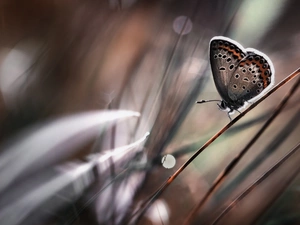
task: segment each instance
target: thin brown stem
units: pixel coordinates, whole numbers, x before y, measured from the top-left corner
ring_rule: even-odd
[[[226,125],[218,132],[212,137],[200,148],[182,165],[179,169],[164,182],[155,193],[151,195],[151,196],[143,205],[133,216],[133,217],[137,215],[139,212],[141,216],[148,208],[167,188],[187,166],[202,152],[221,135],[226,131],[233,125],[241,118],[260,103],[284,85],[299,75],[300,75],[300,68],[299,68],[296,70],[283,80],[275,86],[272,89],[251,105],[244,111]]]
[[[290,98],[295,92],[300,84],[300,79],[299,77],[297,81],[285,96],[284,98],[277,107],[274,112],[271,116],[265,123],[262,127],[256,134],[248,143],[245,147],[227,166],[219,175],[213,183],[213,184],[206,194],[199,203],[192,211],[188,217],[185,223],[186,224],[188,224],[196,214],[203,206],[211,196],[216,188],[219,187],[224,180],[237,164],[246,153],[257,140],[273,121],[279,114],[282,110]]]
[[[226,209],[213,221],[212,225],[214,225],[225,215],[232,209],[237,205],[237,203],[243,199],[255,189],[261,183],[265,180],[283,164],[287,160],[297,152],[300,148],[300,141],[295,147],[280,160],[272,167],[259,178],[252,184],[226,207]],[[294,176],[297,175],[300,170],[300,167],[294,172]],[[285,186],[288,186],[290,182],[286,182]]]

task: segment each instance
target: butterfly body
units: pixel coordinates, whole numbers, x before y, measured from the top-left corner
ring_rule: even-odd
[[[245,49],[238,43],[226,37],[219,36],[213,38],[210,43],[210,60],[214,81],[217,89],[222,99],[221,103],[219,106],[222,110],[226,110],[232,112],[241,108],[249,101],[253,101],[267,91],[274,83],[274,69],[271,60],[264,54],[255,49],[249,48]]]

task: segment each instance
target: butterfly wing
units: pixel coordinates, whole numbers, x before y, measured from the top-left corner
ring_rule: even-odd
[[[273,65],[271,61],[267,56],[260,52],[254,49],[247,49],[247,56],[240,61],[232,76],[229,81],[230,85],[228,85],[228,95],[232,102],[243,100],[243,101],[247,101],[251,99],[258,97],[266,91],[271,87],[274,81],[274,70]]]
[[[218,91],[223,100],[229,102],[230,100],[228,95],[228,91],[227,89],[234,71],[239,63],[247,54],[244,48],[238,43],[228,38],[223,37],[219,36],[211,39],[210,46],[210,59],[211,67],[215,84]]]

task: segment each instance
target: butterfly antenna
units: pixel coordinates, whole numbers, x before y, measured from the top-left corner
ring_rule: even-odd
[[[223,102],[220,100],[199,100],[201,101],[196,101],[197,104],[199,104],[211,102]]]

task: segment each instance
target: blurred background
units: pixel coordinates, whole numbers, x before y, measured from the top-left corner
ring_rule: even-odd
[[[190,213],[203,197],[218,175],[248,143],[275,109],[295,81],[289,83],[280,89],[244,117],[196,158],[161,195],[143,212],[139,210],[147,199],[199,148],[213,135],[229,122],[226,112],[220,111],[215,103],[196,105],[195,101],[202,99],[220,99],[213,82],[208,55],[209,40],[215,36],[224,36],[234,39],[246,47],[256,48],[269,56],[275,66],[275,85],[300,66],[300,26],[299,1],[291,0],[80,0],[73,1],[62,0],[0,0],[0,225],[66,224],[183,224]],[[192,224],[212,224],[227,206],[296,145],[300,139],[299,91],[296,92],[278,117],[259,138],[193,219]],[[300,224],[300,179],[298,175],[300,154],[296,153],[214,224]],[[171,160],[171,165],[163,164]]]

